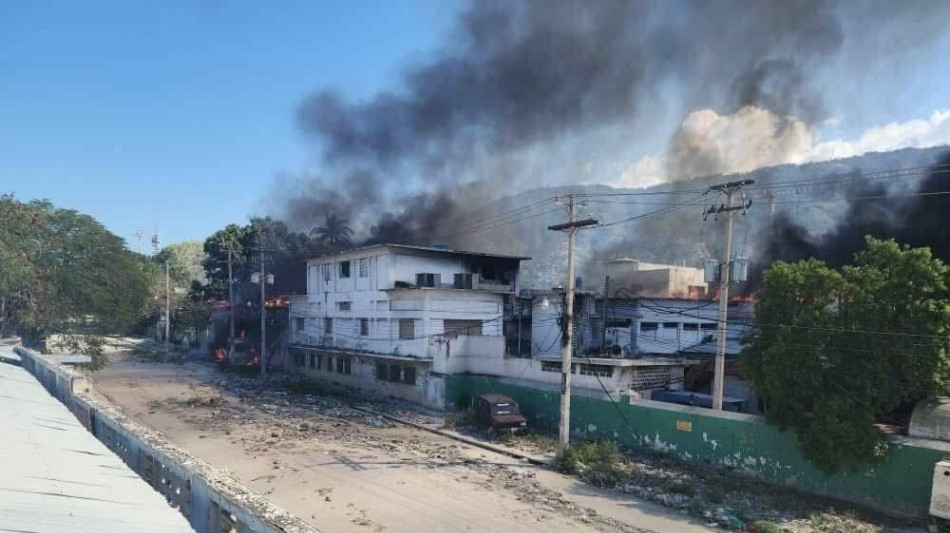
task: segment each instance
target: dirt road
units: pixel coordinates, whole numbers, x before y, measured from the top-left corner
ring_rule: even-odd
[[[164,434],[167,439],[211,464],[224,469],[253,490],[324,531],[337,533],[375,531],[418,533],[475,531],[522,532],[578,532],[709,531],[666,509],[645,502],[601,500],[573,480],[514,459],[370,416],[330,397],[295,395],[261,387],[259,381],[223,374],[212,366],[197,364],[178,365],[120,360],[91,376],[97,392],[141,422]],[[436,424],[441,420],[423,413],[406,412],[418,422]],[[577,489],[577,498],[564,497]]]

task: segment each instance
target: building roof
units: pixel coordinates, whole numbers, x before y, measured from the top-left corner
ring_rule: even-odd
[[[4,428],[0,450],[0,531],[28,531],[38,533],[69,533],[83,531],[102,533],[122,533],[133,531],[156,533],[184,533],[193,531],[186,519],[113,453],[88,432],[64,405],[57,400],[24,368],[0,361],[0,427]],[[11,347],[0,346],[6,360],[13,360]]]
[[[523,261],[532,259],[528,256],[519,256],[467,251],[455,250],[446,247],[434,246],[420,246],[400,244],[382,243],[353,248],[325,254],[317,256],[311,259],[319,259],[361,252],[383,248],[391,248],[434,253],[452,255],[501,259]]]

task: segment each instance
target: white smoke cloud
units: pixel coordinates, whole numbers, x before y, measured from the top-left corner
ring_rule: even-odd
[[[887,151],[910,147],[921,148],[950,144],[950,110],[936,110],[929,118],[891,123],[867,129],[858,139],[850,140],[839,139],[819,142],[816,130],[794,117],[779,117],[765,109],[747,106],[732,114],[720,114],[710,109],[697,110],[688,115],[671,142],[667,153],[648,155],[626,166],[612,185],[619,187],[643,187],[663,182],[710,175],[748,172],[766,166],[811,162],[850,157],[876,151]]]

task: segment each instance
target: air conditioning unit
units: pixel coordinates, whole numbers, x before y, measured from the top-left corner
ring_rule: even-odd
[[[454,283],[453,285],[455,289],[471,289],[475,288],[474,275],[470,273],[460,273],[454,275]]]
[[[437,288],[440,284],[440,274],[432,273],[416,273],[416,286],[418,287]]]

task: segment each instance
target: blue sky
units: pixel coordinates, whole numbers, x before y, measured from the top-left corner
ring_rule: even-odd
[[[151,233],[156,227],[166,242],[201,239],[224,224],[246,220],[277,171],[298,169],[313,163],[317,152],[300,137],[294,122],[294,110],[306,94],[320,87],[337,86],[354,96],[367,95],[394,81],[401,67],[432,48],[450,25],[454,11],[451,1],[437,0],[407,2],[367,1],[282,2],[277,10],[267,3],[246,1],[210,2],[1,2],[0,12],[0,191],[13,192],[21,199],[48,198],[56,204],[90,213],[134,247],[137,227]]]
[[[298,133],[293,112],[306,95],[319,88],[336,87],[355,99],[394,86],[403,67],[425,58],[449,33],[461,0],[365,1],[323,1],[266,3],[245,1],[163,2],[123,1],[0,2],[0,192],[13,192],[21,199],[48,198],[58,205],[90,213],[136,248],[135,231],[159,231],[166,243],[202,239],[220,227],[266,210],[261,200],[279,172],[294,172],[318,166],[316,147]],[[821,140],[858,138],[870,126],[928,117],[937,109],[950,109],[949,73],[940,67],[950,55],[950,38],[945,38],[910,62],[876,66],[861,80],[829,82],[828,103],[838,120],[821,131]],[[629,153],[631,161],[657,151],[669,134],[664,133]]]

